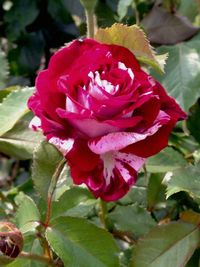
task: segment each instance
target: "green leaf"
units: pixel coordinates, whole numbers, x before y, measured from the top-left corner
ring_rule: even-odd
[[[4,53],[3,53],[0,48],[0,63],[1,61],[0,70],[0,89],[4,88],[6,79],[7,79],[8,73],[8,63]]]
[[[165,71],[162,69],[163,63],[162,66],[161,66],[156,58],[155,54],[144,32],[136,25],[128,26],[121,24],[119,24],[115,23],[112,27],[103,29],[99,29],[96,34],[95,37],[96,40],[103,43],[120,45],[125,47],[131,51],[141,63],[145,63],[149,64],[157,70],[158,72],[162,73]]]
[[[155,156],[149,158],[146,164],[147,171],[153,173],[161,173],[178,169],[187,165],[187,161],[184,159],[182,155],[175,150],[169,147],[167,147]]]
[[[138,243],[135,248],[134,253],[133,260],[130,267],[157,267],[166,266],[164,267],[173,266],[180,267],[184,266],[192,255],[195,249],[198,247],[200,239],[200,233],[198,227],[194,225],[181,222],[177,222],[166,225],[159,226],[153,229],[142,239]]]
[[[167,185],[167,197],[169,197],[174,194],[178,192],[183,191],[187,192],[193,197],[195,197],[200,198],[200,164],[195,165],[197,166],[188,166],[184,168],[179,169],[171,173],[170,172],[169,178],[168,178],[163,181],[166,181]]]
[[[34,132],[30,129],[29,128],[29,124],[32,117],[30,112],[27,114],[15,124],[13,128],[4,134],[0,137],[0,151],[7,155],[23,160],[32,158],[34,149],[40,143],[43,138],[43,135],[39,132]]]
[[[132,232],[135,236],[140,236],[145,234],[148,233],[150,229],[156,225],[155,221],[152,218],[149,212],[148,212],[143,208],[142,208],[137,205],[134,205],[130,206],[117,206],[115,210],[111,213],[109,214],[109,218],[113,221],[116,229],[122,231],[128,231]]]
[[[11,129],[15,124],[28,110],[27,105],[27,101],[29,97],[33,94],[34,88],[24,88],[13,92],[8,95],[0,105],[0,136],[1,136]]]
[[[84,219],[79,218],[67,217],[59,217],[51,222],[51,227],[47,228],[46,236],[50,245],[55,252],[63,261],[65,266],[72,267],[78,266],[81,267],[118,267],[119,265],[117,254],[119,252],[116,244],[111,235],[107,231],[100,228],[91,223]]]
[[[39,194],[46,200],[51,179],[59,163],[63,157],[62,156],[60,152],[54,146],[49,143],[45,141],[44,141],[39,144],[39,146],[35,149],[33,157],[32,176],[33,181],[36,189]]]
[[[89,191],[87,189],[79,187],[72,187],[72,188],[64,192],[58,200],[57,202],[53,202],[52,209],[52,218],[55,218],[62,215],[70,215],[70,216],[72,215],[68,213],[72,212],[78,205],[81,212],[83,208],[84,210],[84,206],[87,206],[87,200],[92,199],[93,199],[93,197]]]
[[[19,202],[19,206],[15,217],[16,223],[17,224],[19,228],[23,228],[26,224],[32,222],[41,220],[40,219],[40,214],[36,205],[34,201],[28,196],[22,193],[19,193],[17,197],[17,201]]]
[[[200,81],[200,40],[193,40],[186,42],[182,43],[172,46],[163,46],[158,49],[158,53],[169,53],[169,56],[165,70],[165,75],[161,77],[154,72],[151,74],[156,77],[162,84],[172,97],[174,97],[184,110],[187,111],[196,101],[196,100],[200,95],[199,87]]]

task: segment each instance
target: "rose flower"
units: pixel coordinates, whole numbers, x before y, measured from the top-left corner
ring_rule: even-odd
[[[75,184],[86,184],[96,197],[100,197],[106,201],[114,201],[125,195],[136,180],[138,172],[145,162],[146,158],[155,154],[167,146],[170,133],[178,120],[185,119],[186,115],[177,104],[174,99],[167,95],[163,87],[148,74],[143,71],[134,55],[127,49],[121,46],[103,44],[91,39],[74,40],[70,45],[61,49],[53,55],[47,69],[39,73],[36,82],[36,92],[29,98],[28,107],[36,114],[31,123],[31,127],[35,130],[41,128],[48,141],[56,146],[65,156],[70,167],[72,178]]]

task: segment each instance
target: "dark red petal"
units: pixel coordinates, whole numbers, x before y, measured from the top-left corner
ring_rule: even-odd
[[[123,152],[128,153],[134,154],[138,156],[146,158],[151,156],[154,155],[159,152],[168,145],[168,139],[173,127],[174,127],[175,123],[174,121],[171,121],[167,124],[162,126],[154,135],[150,136],[143,140],[133,144],[127,147],[122,150]]]
[[[87,144],[87,141],[82,139],[76,139],[74,143],[73,147],[70,151],[66,156],[66,159],[69,161],[70,167],[75,168],[82,171],[83,172],[88,172],[94,169],[99,163],[99,155],[96,154],[92,152],[89,148]]]
[[[112,53],[112,57],[118,61],[124,63],[127,68],[130,68],[134,70],[140,70],[140,65],[136,58],[131,51],[124,47],[116,45],[104,45],[108,47],[110,52]]]

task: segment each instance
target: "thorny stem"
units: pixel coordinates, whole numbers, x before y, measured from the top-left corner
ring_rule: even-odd
[[[56,187],[59,177],[63,169],[64,165],[66,161],[66,160],[64,157],[60,162],[56,169],[51,181],[48,192],[47,205],[47,210],[45,222],[45,226],[47,227],[49,223],[51,214],[52,201],[53,197]]]
[[[46,228],[48,227],[51,215],[52,202],[54,193],[56,188],[57,183],[60,175],[63,169],[64,165],[67,159],[63,158],[58,165],[52,177],[52,179],[49,187],[47,201],[47,210],[46,217],[44,225]],[[44,257],[48,259],[50,260],[48,261],[52,261],[53,258],[51,249],[50,248],[48,243],[44,238],[43,242],[44,240],[43,248],[44,246]]]
[[[35,254],[29,253],[22,251],[19,255],[18,257],[21,258],[28,259],[40,262],[48,265],[49,266],[56,267],[60,266],[57,264],[52,260],[47,257]]]

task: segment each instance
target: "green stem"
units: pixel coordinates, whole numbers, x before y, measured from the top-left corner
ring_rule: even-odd
[[[85,9],[86,16],[87,30],[87,37],[90,38],[94,38],[94,33],[95,23],[94,14],[94,10],[89,10]]]
[[[64,165],[66,161],[66,160],[64,157],[60,162],[56,169],[51,181],[48,192],[47,205],[47,210],[45,222],[45,224],[46,228],[49,224],[51,213],[52,202],[54,191],[55,193],[56,186],[60,175],[63,169]]]
[[[100,207],[99,212],[99,217],[101,221],[101,222],[106,230],[107,228],[108,230],[108,225],[107,214],[108,210],[107,212],[107,203],[105,202],[101,199],[99,201],[99,209]]]
[[[32,260],[40,262],[46,264],[47,266],[58,267],[58,265],[53,261],[46,257],[39,255],[26,252],[22,251],[19,255],[18,257],[20,258]]]

